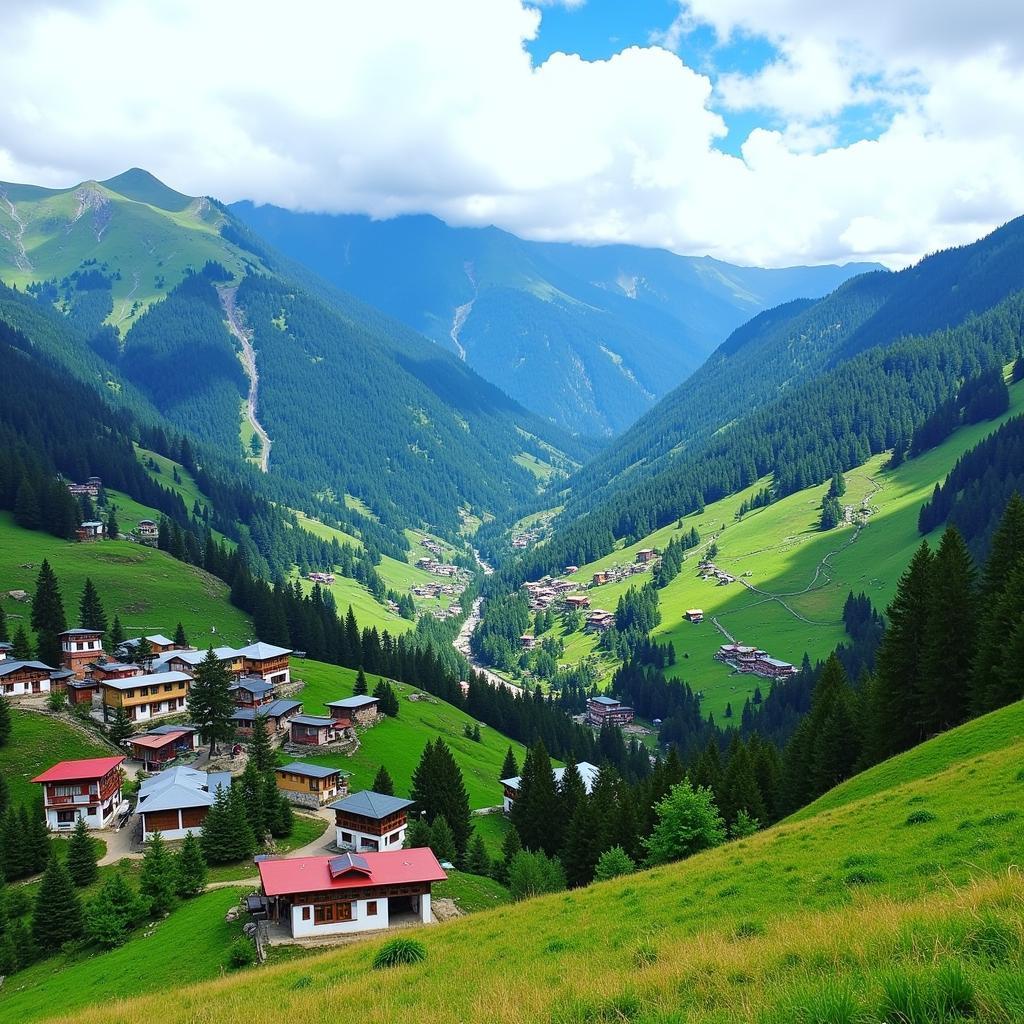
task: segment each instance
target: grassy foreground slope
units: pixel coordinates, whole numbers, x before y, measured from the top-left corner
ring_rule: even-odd
[[[1017,869],[1024,851],[1023,705],[1017,704],[966,727],[974,735],[962,751],[954,733],[881,766],[861,779],[883,778],[887,787],[676,864],[572,892],[545,897],[415,933],[428,949],[424,964],[376,973],[369,965],[380,938],[240,977],[77,1012],[73,1019],[91,1024],[128,1020],[232,1022],[325,1021],[336,1019],[338,1003],[358,1007],[365,1022],[415,1020],[430,1024],[464,1021],[571,1024],[626,1020],[654,1024],[810,1021],[920,1024],[971,1019],[987,1024],[1019,1021],[1024,1013],[1024,901]],[[921,778],[921,758],[931,762]]]
[[[637,550],[647,547],[664,548],[672,538],[696,527],[702,538],[701,553],[714,537],[719,549],[715,564],[738,577],[737,583],[721,586],[697,577],[698,554],[692,552],[678,577],[659,593],[662,622],[651,635],[660,642],[673,641],[678,657],[674,674],[705,694],[704,708],[720,722],[728,702],[736,714],[758,684],[767,693],[768,681],[734,674],[712,657],[725,638],[713,619],[740,642],[762,647],[774,656],[798,664],[805,651],[814,659],[824,658],[846,637],[842,621],[842,608],[849,592],[865,592],[882,612],[894,595],[896,583],[922,539],[916,528],[919,509],[960,456],[1014,415],[1024,414],[1024,382],[1010,386],[1011,407],[1003,417],[958,429],[942,444],[892,471],[884,468],[888,456],[880,455],[846,474],[847,491],[840,503],[869,510],[863,530],[845,524],[825,533],[819,530],[821,501],[828,489],[827,483],[800,491],[735,520],[740,504],[771,483],[769,476],[749,487],[584,567],[570,578],[587,582],[598,569],[633,561]],[[612,610],[626,589],[650,580],[647,574],[586,591],[592,606]],[[592,634],[576,633],[566,637],[566,661],[577,661],[593,652],[597,641]],[[704,609],[705,621],[697,626],[683,620],[685,610],[696,607]],[[601,663],[603,677],[608,679],[615,663],[608,658]],[[940,528],[928,540],[937,543]]]

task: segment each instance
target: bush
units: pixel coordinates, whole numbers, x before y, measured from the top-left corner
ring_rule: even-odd
[[[427,951],[423,944],[413,939],[398,937],[388,941],[373,955],[373,969],[382,969],[422,962],[426,959]]]
[[[252,942],[244,937],[239,937],[230,946],[228,952],[228,965],[236,969],[251,965],[255,959],[255,949]]]
[[[933,822],[938,819],[935,814],[930,811],[922,809],[912,813],[905,819],[905,825],[910,826]]]

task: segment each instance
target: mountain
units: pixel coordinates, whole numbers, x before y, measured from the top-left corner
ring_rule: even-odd
[[[626,245],[589,246],[525,241],[497,228],[453,228],[430,216],[403,216],[380,222],[363,216],[298,213],[242,201],[230,209],[275,247],[330,281],[397,318],[464,359],[475,370],[533,411],[576,433],[600,435],[621,432],[676,383],[687,377],[731,330],[765,308],[796,297],[822,296],[847,279],[877,266],[862,264],[765,270]]]
[[[500,517],[535,497],[542,477],[562,478],[594,450],[514,402],[459,360],[400,323],[330,285],[270,248],[214,199],[182,196],[142,170],[134,169],[104,182],[86,182],[64,191],[0,183],[0,279],[19,291],[0,294],[1,305],[17,327],[33,309],[45,315],[31,326],[32,337],[80,378],[103,387],[114,402],[128,402],[140,415],[207,446],[219,458],[269,467],[264,487],[274,498],[337,518],[352,518],[354,504],[381,522],[403,549],[404,526],[431,526],[454,535],[466,517]]]

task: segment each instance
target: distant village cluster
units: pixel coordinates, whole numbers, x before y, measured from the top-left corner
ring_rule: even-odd
[[[734,643],[722,644],[715,655],[715,659],[729,665],[738,672],[773,679],[785,678],[797,674],[797,669],[792,664],[769,656],[767,652],[758,648]]]

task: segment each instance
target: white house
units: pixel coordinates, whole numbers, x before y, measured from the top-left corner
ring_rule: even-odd
[[[405,838],[408,808],[412,806],[412,801],[371,791],[360,791],[328,805],[335,812],[336,824],[336,842],[339,849],[360,852],[370,851],[375,852],[401,849]]]

